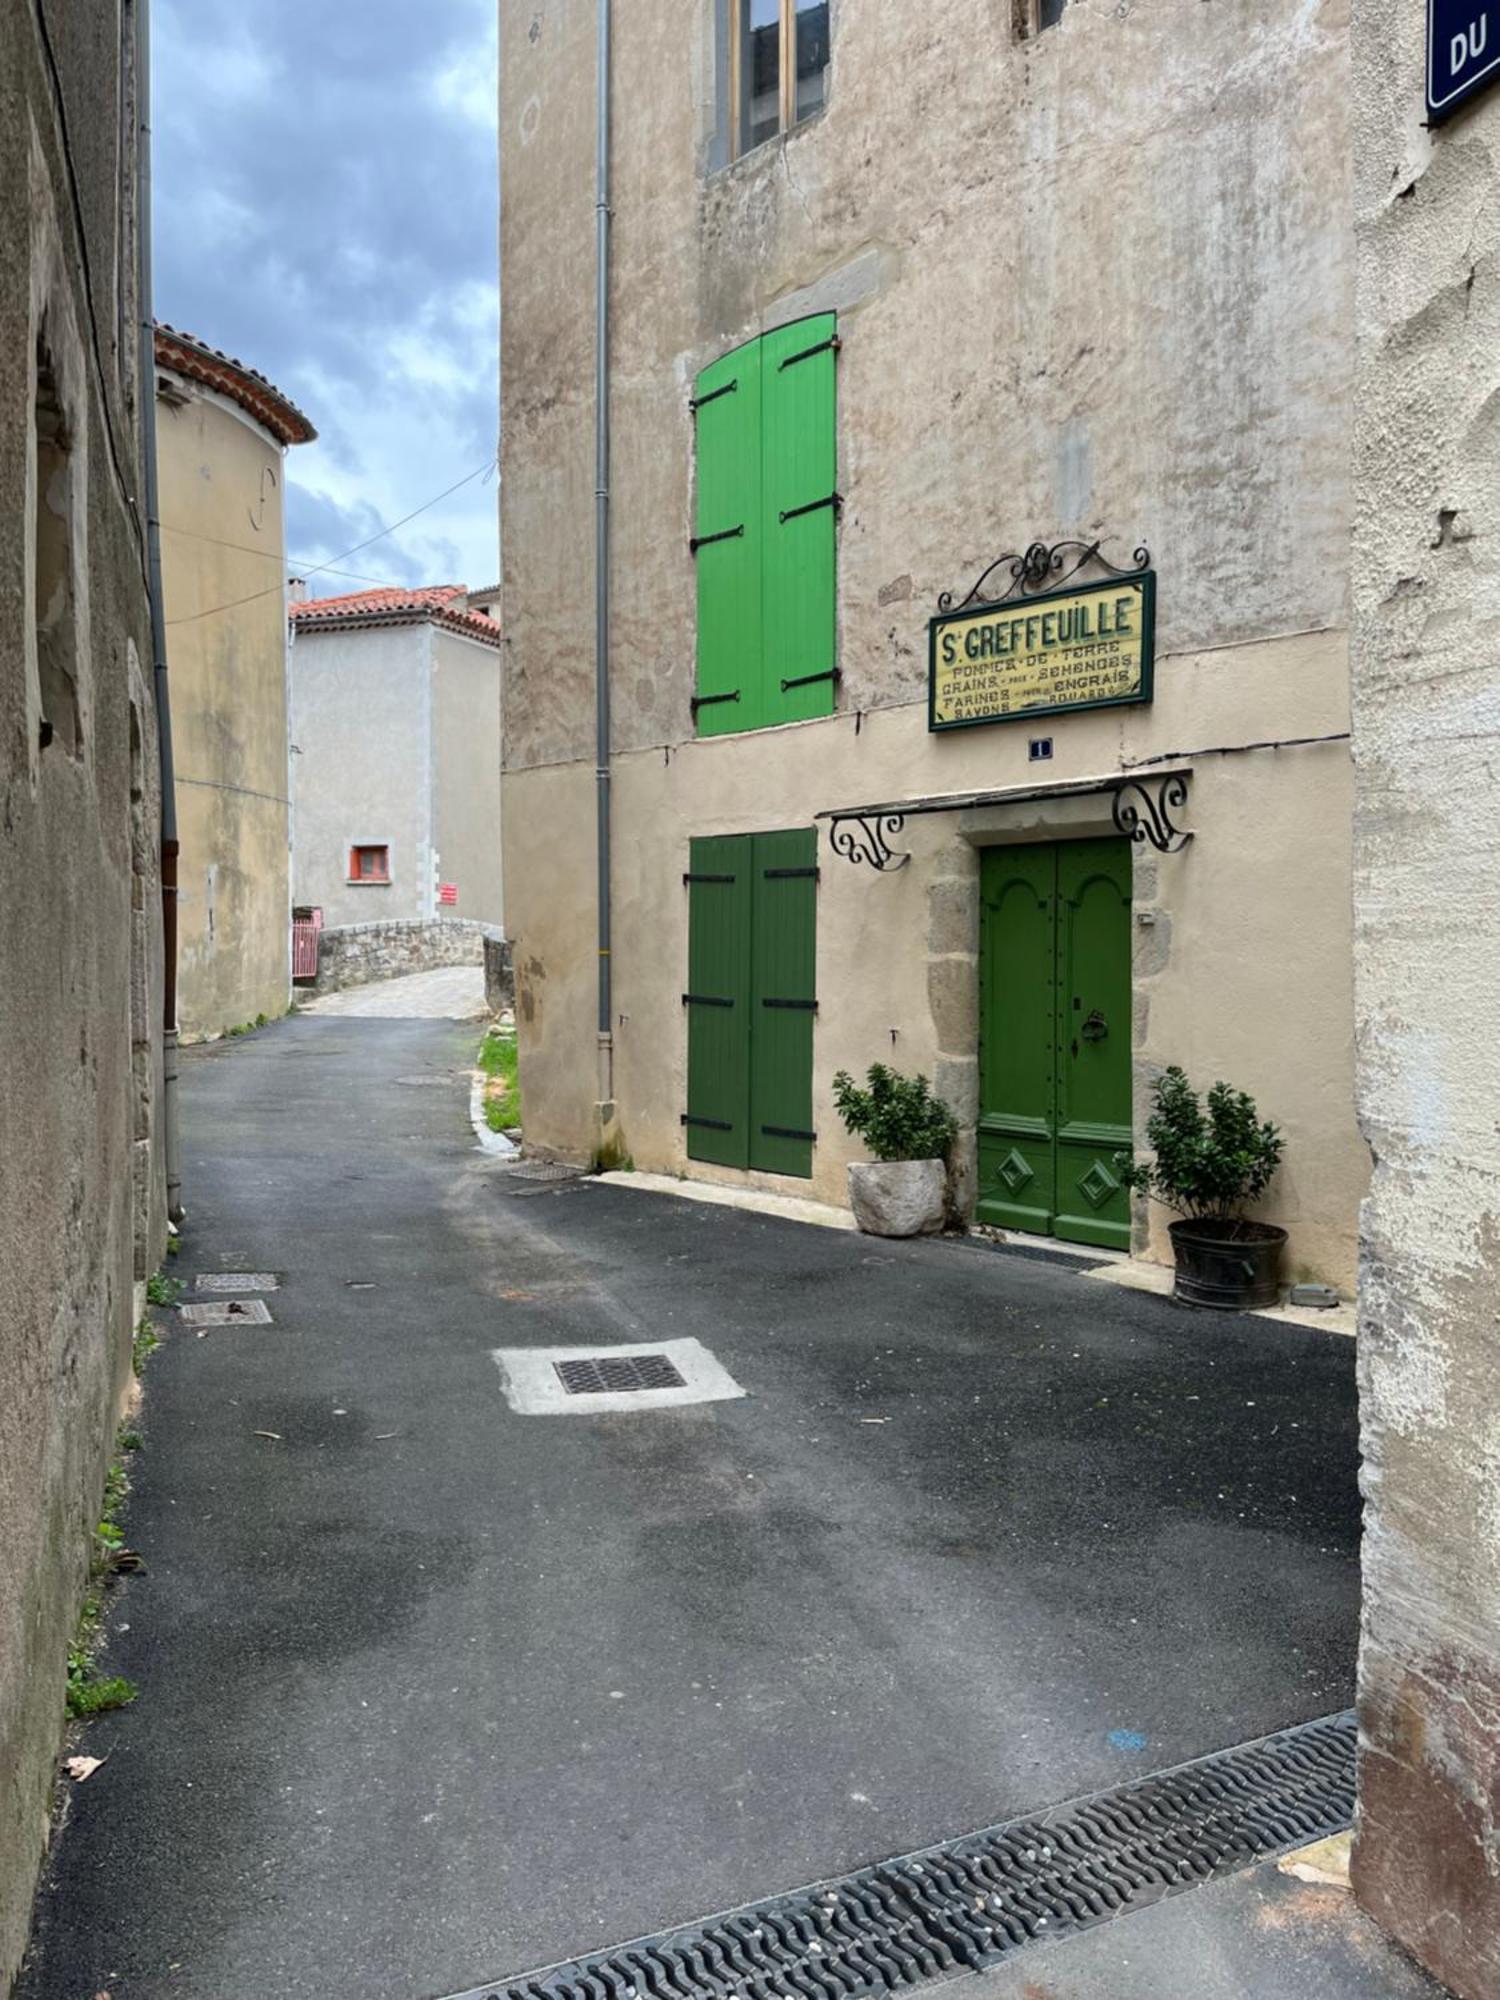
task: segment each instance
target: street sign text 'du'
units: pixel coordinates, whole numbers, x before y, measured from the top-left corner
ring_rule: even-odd
[[[1500,0],[1428,0],[1426,103],[1430,119],[1436,121],[1448,116],[1473,94],[1500,75]]]

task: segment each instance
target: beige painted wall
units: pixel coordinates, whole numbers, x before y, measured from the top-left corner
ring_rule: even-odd
[[[441,912],[499,925],[504,917],[499,778],[501,749],[500,658],[498,648],[434,626],[432,661],[433,798],[434,839],[440,880],[458,885],[459,902]]]
[[[1425,125],[1423,11],[1386,0],[1359,0],[1354,46],[1359,257],[1353,668],[1356,761],[1355,944],[1360,1113],[1378,1165],[1364,1213],[1360,1335],[1365,1597],[1360,1671],[1361,1791],[1353,1876],[1362,1903],[1463,2000],[1500,1995],[1500,1857],[1494,1826],[1500,1775],[1500,1228],[1500,796],[1500,693],[1495,650],[1500,584],[1493,553],[1500,533],[1500,100],[1494,88],[1440,128]]]
[[[615,713],[615,1068],[619,1137],[641,1166],[682,1166],[685,843],[692,834],[810,824],[817,812],[866,801],[1035,782],[1022,726],[930,736],[925,727],[926,623],[941,590],[965,590],[991,558],[1036,536],[1102,535],[1118,561],[1144,540],[1160,573],[1155,707],[1051,719],[1053,780],[1114,773],[1129,759],[1345,731],[1350,244],[1343,7],[1145,1],[1125,12],[1077,0],[1058,29],[1016,44],[1009,0],[940,0],[920,13],[888,0],[838,10],[827,113],[719,174],[702,172],[715,122],[710,0],[626,3],[619,11],[615,169],[612,690]],[[502,10],[503,473],[508,929],[515,942],[529,1138],[587,1155],[600,1138],[594,1063],[591,536],[592,45],[587,9],[536,0]],[[1196,759],[1187,854],[1141,867],[1136,900],[1160,919],[1137,930],[1138,1124],[1148,1064],[1175,1059],[1253,1090],[1288,1130],[1288,1159],[1270,1213],[1294,1224],[1293,1266],[1349,1286],[1366,1161],[1352,1111],[1347,745]],[[703,364],[758,330],[828,307],[839,311],[839,715],[818,723],[693,743],[692,380]],[[831,1072],[883,1056],[924,1069],[972,1117],[976,848],[952,817],[908,821],[909,869],[881,878],[822,853],[814,1193],[841,1201],[847,1148],[827,1104]]]
[[[283,1013],[290,995],[290,922],[283,498],[283,448],[229,399],[158,368],[168,393],[156,401],[161,490],[163,569],[172,696],[179,832],[179,1015],[185,1036],[214,1035],[263,1014]]]

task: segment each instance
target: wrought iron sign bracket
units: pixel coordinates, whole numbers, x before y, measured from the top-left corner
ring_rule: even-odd
[[[911,859],[910,852],[896,852],[890,845],[890,837],[899,836],[904,826],[904,815],[888,814],[854,814],[832,817],[830,824],[830,843],[834,853],[856,865],[867,862],[876,872],[894,873],[905,867]]]
[[[1126,780],[1113,787],[1112,816],[1117,830],[1137,844],[1148,844],[1164,855],[1178,853],[1193,839],[1193,833],[1177,825],[1172,815],[1186,806],[1188,781],[1180,772]]]
[[[1150,569],[1150,551],[1144,544],[1135,549],[1131,565],[1119,567],[1101,554],[1101,541],[1064,540],[1052,545],[1034,540],[1024,551],[1007,553],[991,561],[964,597],[958,598],[951,592],[943,592],[937,601],[940,615],[978,603],[999,604],[1059,588],[1090,564],[1108,576],[1129,579]],[[1009,570],[1009,583],[999,592],[985,589],[998,572]]]

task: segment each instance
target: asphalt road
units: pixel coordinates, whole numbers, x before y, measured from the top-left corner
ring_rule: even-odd
[[[1344,1707],[1353,1696],[1358,1523],[1353,1344],[1329,1333],[1185,1311],[1051,1264],[953,1241],[898,1245],[615,1187],[520,1188],[476,1149],[465,1118],[474,1028],[447,1022],[299,1018],[187,1058],[183,1086],[189,1227],[177,1270],[275,1270],[274,1324],[195,1335],[175,1326],[152,1364],[129,1538],[150,1564],[114,1596],[109,1667],[140,1682],[137,1705],[90,1728],[87,1747],[110,1761],[70,1796],[24,2000],[435,1997],[840,1871]],[[688,1337],[701,1339],[749,1392],[744,1400],[634,1415],[517,1416],[506,1407],[492,1349]]]

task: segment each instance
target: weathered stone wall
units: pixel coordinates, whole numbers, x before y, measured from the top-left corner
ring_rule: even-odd
[[[1500,668],[1500,95],[1492,92],[1436,129],[1425,128],[1423,13],[1400,0],[1359,0],[1354,22],[1358,244],[1353,680],[1356,760],[1356,974],[1360,1115],[1377,1164],[1362,1224],[1361,1401],[1366,1506],[1364,1627],[1360,1667],[1361,1783],[1353,1875],[1363,1904],[1464,2000],[1497,2000],[1500,1983],[1500,1243]]]
[[[134,74],[115,13],[42,0],[62,93],[58,98],[31,5],[0,8],[0,667],[0,1270],[5,1277],[0,1387],[0,1992],[7,1992],[25,1942],[33,1880],[44,1849],[64,1704],[65,1666],[113,1434],[129,1372],[136,1289],[162,1254],[166,1195],[153,1127],[159,1102],[162,994],[156,745],[143,548],[134,322]],[[63,143],[66,130],[94,281],[92,318]]]
[[[511,1012],[515,1005],[515,983],[513,950],[510,942],[502,937],[486,936],[483,944],[486,1003],[492,1013]]]
[[[317,991],[328,992],[413,973],[455,966],[482,964],[485,959],[487,941],[501,937],[495,927],[462,918],[373,923],[326,928],[320,934]]]

